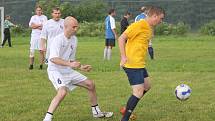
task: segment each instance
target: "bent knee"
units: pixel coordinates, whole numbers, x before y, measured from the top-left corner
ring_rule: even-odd
[[[139,98],[141,98],[143,96],[144,88],[141,88],[133,90],[133,95],[134,95]]]
[[[67,94],[67,89],[65,88],[61,89],[63,88],[60,88],[57,93],[56,97],[60,99],[63,99]]]
[[[32,49],[30,49],[29,57],[32,58],[34,57],[34,52],[36,52]]]
[[[95,85],[93,81],[91,80],[87,80],[87,81],[86,85],[89,90],[94,90],[95,89]]]
[[[151,86],[146,86],[148,87],[144,87],[146,88],[143,90],[148,91],[151,89]]]

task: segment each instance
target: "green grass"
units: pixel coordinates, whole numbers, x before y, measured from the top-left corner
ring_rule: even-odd
[[[192,35],[182,37],[176,36],[164,37],[160,36],[155,38],[153,43],[155,51],[155,60],[152,61],[147,58],[147,68],[151,78],[152,88],[148,94],[139,102],[138,106],[135,110],[135,114],[137,115],[137,121],[215,121],[215,100],[214,96],[215,92],[215,46],[215,37]],[[55,90],[49,80],[48,81],[46,70],[39,70],[39,65],[37,60],[36,62],[35,69],[31,71],[28,70],[28,58],[29,38],[23,37],[13,38],[13,48],[8,48],[6,45],[4,48],[0,48],[0,121],[41,121],[48,107],[51,100],[55,94]],[[91,64],[94,68],[92,72],[84,74],[95,81],[99,103],[102,109],[108,111],[113,111],[115,115],[110,119],[94,119],[91,115],[91,111],[86,90],[79,87],[68,95],[54,114],[54,121],[119,121],[121,117],[119,110],[126,102],[131,92],[126,75],[119,68],[119,56],[118,47],[113,49],[113,56],[111,61],[103,61],[103,56],[104,38],[99,38],[79,37],[79,44],[78,48],[77,59],[84,63]],[[189,100],[182,102],[177,100],[174,95],[174,88],[181,83],[187,83],[192,89],[192,93]]]

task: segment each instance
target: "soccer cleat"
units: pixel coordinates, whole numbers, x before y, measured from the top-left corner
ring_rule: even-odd
[[[48,119],[43,119],[43,121],[53,121],[51,119],[47,120]]]
[[[42,70],[43,69],[43,65],[40,65],[39,69]]]
[[[104,116],[107,118],[109,118],[113,116],[113,112],[103,112]]]
[[[96,118],[101,118],[105,117],[103,113],[99,113],[97,114],[93,114],[93,117]]]
[[[136,120],[137,116],[133,114],[131,114],[130,118],[129,116],[130,120]]]
[[[123,116],[125,113],[126,109],[127,108],[123,107],[120,109],[120,112]]]
[[[108,118],[113,116],[113,112],[100,112],[97,114],[93,114],[93,117],[96,118],[104,118],[104,117]]]
[[[29,68],[29,70],[32,70],[33,69],[33,65],[30,65]]]
[[[45,64],[48,65],[48,59],[45,59]]]
[[[120,113],[124,116],[126,111],[126,109],[127,108],[123,107],[120,109]],[[131,114],[129,118],[131,120],[136,120],[137,116],[135,114]]]

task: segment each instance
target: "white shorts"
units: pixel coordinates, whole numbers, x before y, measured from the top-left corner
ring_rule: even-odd
[[[39,50],[40,48],[39,49],[40,42],[40,38],[41,40],[40,36],[35,36],[31,37],[30,45],[30,49],[33,50]]]
[[[75,84],[77,84],[81,82],[86,80],[87,78],[87,77],[78,72],[74,70],[71,70],[70,73],[61,73],[57,71],[48,71],[48,75],[50,80],[54,86],[56,90],[61,87],[65,86],[66,87],[71,91],[76,88]]]

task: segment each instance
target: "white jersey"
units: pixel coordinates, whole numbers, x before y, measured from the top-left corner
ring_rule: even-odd
[[[45,15],[37,16],[39,15],[35,15],[33,16],[32,16],[29,23],[29,28],[33,23],[36,24],[42,24],[42,25],[47,21],[47,17]],[[31,37],[32,36],[40,36],[41,32],[41,30],[39,29],[32,29]]]
[[[74,84],[77,84],[87,79],[87,77],[78,72],[67,66],[63,66],[55,64],[50,61],[48,61],[48,67],[47,72],[48,70],[48,76],[50,80],[56,89],[56,90],[60,88],[61,87],[67,87],[71,92],[74,88],[75,90],[76,85]],[[55,57],[58,57],[62,59],[67,61],[71,60],[75,60],[75,57],[77,45],[77,40],[76,36],[73,36],[70,38],[69,39],[64,36],[64,33],[62,33],[54,38],[53,41],[50,46],[50,54],[49,59],[51,59]]]
[[[64,19],[59,19],[61,20],[56,21],[52,19],[49,20],[44,24],[40,38],[46,39],[47,40],[47,44],[46,47],[47,45],[46,58],[50,57],[49,56],[49,51],[50,45],[52,42],[54,38],[55,37],[60,34],[63,33],[64,27]]]
[[[71,71],[71,69],[70,67],[58,65],[51,62],[50,59],[55,58],[53,57],[58,57],[62,59],[67,61],[71,60],[75,60],[75,57],[77,45],[77,37],[75,36],[73,36],[69,39],[64,36],[64,33],[63,33],[59,35],[54,38],[51,44],[50,49],[50,54],[48,64],[48,71],[57,71],[62,73],[66,73]]]
[[[39,50],[40,39],[41,31],[43,30],[37,29],[32,29],[31,35],[30,48],[32,50]],[[33,16],[32,16],[29,23],[29,27],[33,24],[42,24],[43,27],[43,24],[47,21],[47,17],[44,15],[39,15],[41,16],[35,15]]]

